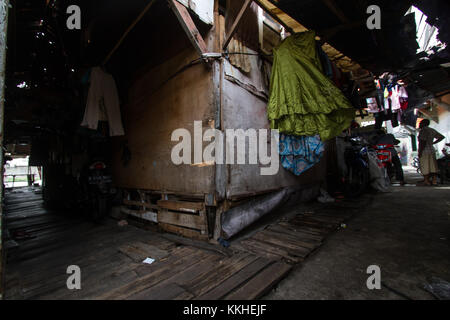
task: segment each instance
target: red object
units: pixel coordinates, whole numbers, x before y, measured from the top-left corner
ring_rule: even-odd
[[[91,165],[90,169],[92,170],[96,169],[94,170],[102,170],[106,168],[106,165],[102,162],[95,162],[95,163]]]
[[[406,99],[401,98],[400,101],[401,109],[403,110],[407,110],[408,108],[408,100]]]
[[[373,147],[375,149],[377,153],[377,157],[379,161],[379,166],[381,167],[385,167],[389,164],[392,163],[392,154],[390,150],[392,148],[395,146],[387,144],[383,145],[384,144],[380,144]]]

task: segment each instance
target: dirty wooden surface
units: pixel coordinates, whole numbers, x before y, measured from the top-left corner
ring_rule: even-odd
[[[6,299],[198,299],[205,300],[228,299],[258,299],[272,289],[296,264],[300,263],[319,247],[330,233],[339,228],[357,209],[344,205],[334,204],[313,212],[300,212],[296,216],[273,223],[243,240],[232,242],[231,249],[213,250],[209,244],[198,245],[194,240],[177,240],[177,237],[144,230],[130,225],[119,227],[116,221],[108,220],[100,225],[96,225],[78,216],[49,211],[44,208],[39,189],[22,188],[6,194],[5,217],[7,233]],[[70,264],[81,267],[81,290],[68,290],[66,284],[69,275],[65,272]],[[151,265],[141,263],[147,257],[155,259]]]
[[[318,249],[329,235],[340,228],[345,226],[345,222],[357,211],[357,207],[353,207],[343,203],[337,204],[330,204],[318,210],[304,212],[300,212],[295,216],[288,219],[283,219],[267,226],[266,228],[245,239],[240,241],[240,247],[259,256],[275,260],[280,260],[292,264],[302,263],[311,253]]]
[[[40,194],[36,194],[32,189],[24,188],[8,193],[6,197],[6,225],[9,235],[9,248],[7,252],[6,299],[218,299],[240,298],[249,299],[258,298],[272,288],[291,269],[291,265],[249,252],[235,251],[228,254],[218,251],[203,249],[196,246],[182,244],[166,238],[161,234],[140,229],[133,226],[118,227],[116,221],[111,220],[101,225],[96,225],[79,217],[50,212],[45,209]],[[78,265],[81,269],[81,290],[67,290],[66,281],[69,276],[66,272],[68,265]],[[152,264],[146,265],[141,262],[148,256],[157,260]]]

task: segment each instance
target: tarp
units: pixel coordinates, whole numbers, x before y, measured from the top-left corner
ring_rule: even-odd
[[[350,126],[350,122],[354,119],[355,111],[351,104],[341,91],[322,72],[315,41],[315,34],[312,30],[307,32],[297,33],[285,39],[274,51],[274,60],[271,79],[270,97],[268,107],[268,115],[272,129],[277,129],[282,133],[300,136],[312,136],[319,134],[323,141],[334,138]]]

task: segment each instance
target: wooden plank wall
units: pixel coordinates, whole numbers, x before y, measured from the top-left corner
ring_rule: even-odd
[[[325,179],[326,171],[326,164],[324,158],[320,163],[299,177],[297,177],[283,168],[280,163],[278,174],[271,176],[264,176],[260,175],[260,165],[229,165],[227,170],[228,182],[226,192],[228,198],[239,197],[246,194],[259,193],[285,187],[292,186],[317,184]],[[267,115],[267,101],[234,82],[228,80],[224,73],[223,86],[223,102],[222,107],[223,129],[242,129],[246,130],[250,128],[259,129],[269,129],[270,127]],[[262,73],[258,72],[253,72],[249,77],[242,73],[237,69],[232,66],[233,74],[240,74],[240,79],[246,79],[248,83],[254,83],[254,87],[258,87],[261,82]],[[251,55],[252,70],[258,70],[257,57]]]
[[[114,182],[118,187],[195,194],[206,194],[214,191],[214,166],[174,165],[171,160],[171,150],[178,142],[171,142],[171,135],[174,130],[180,128],[189,129],[193,138],[193,129],[194,121],[203,121],[203,126],[207,127],[214,123],[214,112],[212,90],[212,70],[202,62],[191,66],[168,81],[171,76],[192,61],[199,58],[194,48],[190,47],[171,59],[145,73],[136,79],[129,92],[128,104],[123,109],[123,117],[126,136],[115,139],[113,157],[113,170]],[[125,167],[121,159],[125,140],[131,152],[131,160]]]

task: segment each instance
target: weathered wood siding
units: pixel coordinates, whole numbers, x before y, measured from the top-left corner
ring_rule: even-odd
[[[287,171],[280,165],[278,174],[271,176],[264,176],[260,174],[260,165],[229,165],[227,172],[227,182],[226,193],[228,198],[239,197],[244,195],[264,192],[290,186],[294,186],[303,184],[308,185],[319,183],[325,179],[326,169],[324,158],[320,163],[305,173],[298,177]],[[223,78],[223,102],[222,107],[223,129],[242,129],[246,130],[250,128],[259,129],[269,129],[270,127],[267,115],[267,101],[246,89],[242,86]],[[262,88],[262,79],[263,75],[259,70],[257,61],[258,57],[251,56],[252,72],[247,75],[242,73],[236,68],[229,69],[223,76],[231,80],[230,76],[240,79],[239,83],[244,83],[249,84],[258,89]]]
[[[193,127],[194,121],[202,120],[204,128],[214,120],[214,113],[212,89],[212,71],[202,63],[191,66],[168,81],[164,82],[183,67],[198,57],[194,49],[190,48],[182,52],[177,56],[150,70],[137,79],[129,91],[128,103],[123,107],[123,118],[126,136],[116,139],[114,143],[113,168],[114,183],[119,187],[194,194],[205,194],[214,192],[214,166],[208,166],[174,165],[171,160],[171,150],[178,142],[171,142],[171,135],[173,131],[179,128],[189,129],[193,138]],[[131,152],[131,160],[127,166],[123,165],[121,159],[123,141],[128,141],[128,146]]]

